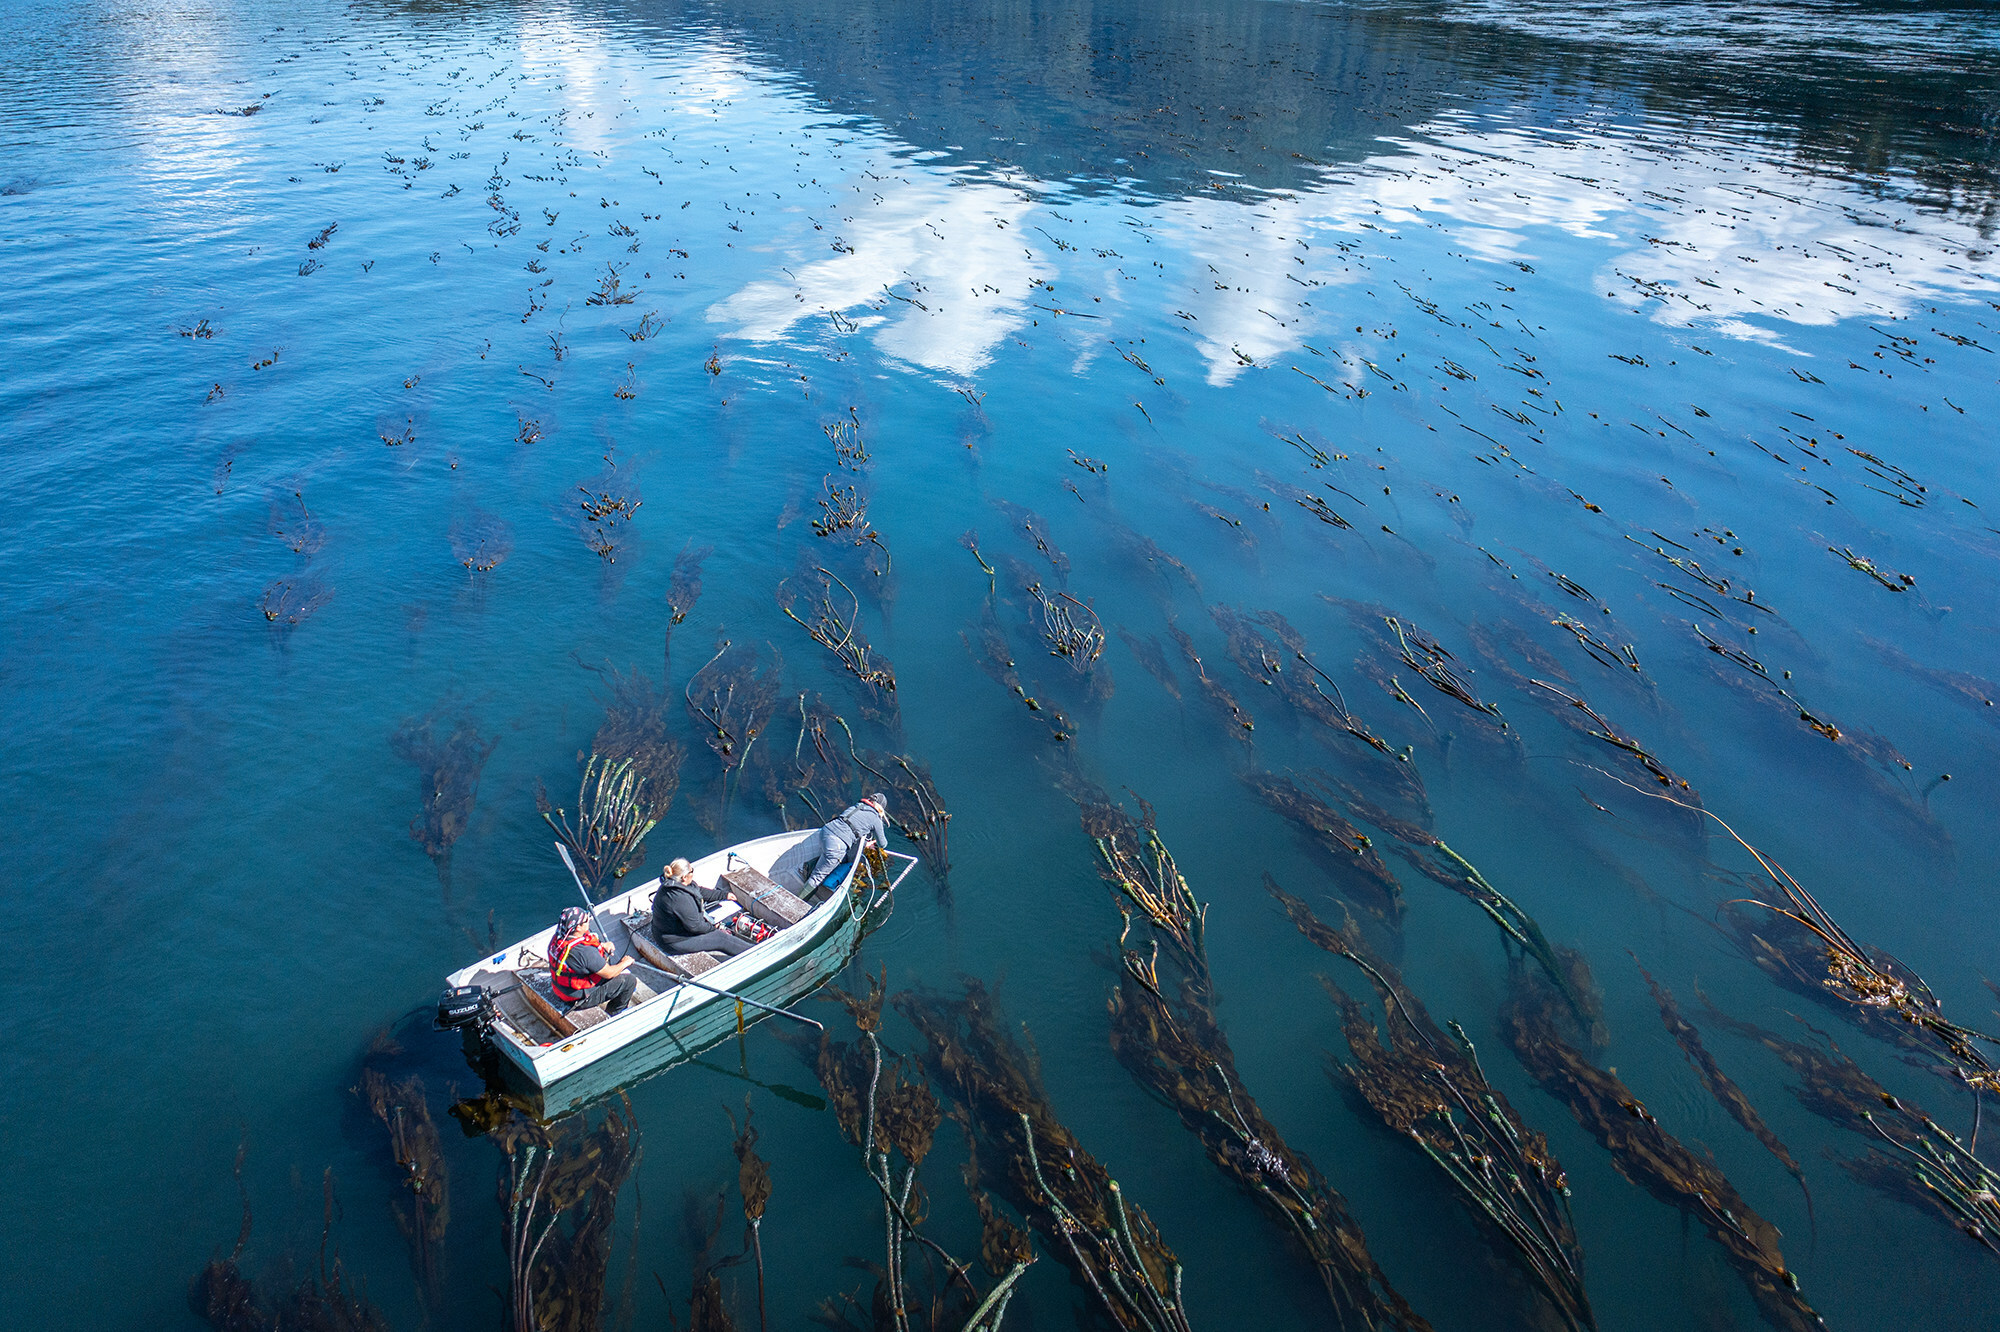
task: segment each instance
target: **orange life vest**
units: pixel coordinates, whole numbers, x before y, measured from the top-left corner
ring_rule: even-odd
[[[587,929],[554,942],[551,948],[551,987],[557,999],[566,1004],[574,1004],[586,997],[589,990],[601,982],[594,972],[570,969],[569,959],[573,950],[580,946],[591,946],[608,955],[608,945]]]

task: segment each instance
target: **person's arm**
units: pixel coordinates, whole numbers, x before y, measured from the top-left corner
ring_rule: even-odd
[[[610,979],[622,974],[630,966],[630,958],[613,964],[604,951],[593,946],[581,945],[571,951],[571,958],[577,968],[599,979]],[[594,957],[598,965],[594,968],[590,964]]]

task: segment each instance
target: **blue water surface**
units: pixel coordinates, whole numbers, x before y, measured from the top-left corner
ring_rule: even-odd
[[[10,1325],[198,1327],[188,1283],[252,1221],[237,1261],[268,1292],[292,1287],[334,1252],[393,1328],[504,1324],[500,1150],[444,1117],[479,1077],[422,1018],[447,970],[542,927],[572,898],[535,795],[565,804],[611,699],[643,676],[688,758],[647,863],[814,821],[787,789],[808,694],[849,718],[862,745],[925,764],[949,812],[949,875],[920,869],[854,968],[946,994],[977,977],[1032,1037],[1049,1100],[1180,1255],[1193,1326],[1327,1326],[1325,1294],[1276,1228],[1112,1057],[1106,1011],[1120,921],[1069,793],[1078,778],[1150,805],[1207,917],[1218,1012],[1247,1091],[1344,1196],[1388,1278],[1437,1329],[1555,1325],[1426,1160],[1326,1072],[1345,1039],[1317,975],[1343,965],[1301,939],[1264,889],[1265,874],[1339,919],[1327,869],[1242,778],[1324,771],[1391,805],[1400,768],[1426,791],[1431,828],[1591,966],[1604,995],[1607,1067],[1783,1232],[1785,1259],[1829,1327],[1987,1326],[2000,1286],[1990,1250],[1844,1168],[1871,1144],[1805,1110],[1766,1050],[1709,1023],[1707,1045],[1802,1165],[1810,1197],[1694,1077],[1640,974],[1800,1040],[1799,1012],[1890,1087],[1966,1134],[1973,1098],[1762,974],[1717,922],[1723,900],[1771,893],[1723,830],[1652,799],[1644,770],[1538,679],[1585,700],[1865,940],[1917,970],[1959,1022],[1992,1025],[2000,652],[1992,421],[2000,407],[1994,18],[1977,5],[983,3],[83,4],[10,0],[0,51],[0,388],[0,669],[5,921],[16,982],[1,1113],[0,1302]],[[629,1090],[643,1155],[618,1204],[605,1323],[639,1328],[686,1316],[694,1213],[736,1186],[729,1118],[749,1092],[776,1188],[762,1232],[772,1322],[798,1327],[882,1254],[881,1205],[802,1059],[769,1030]],[[1497,1084],[1565,1165],[1601,1327],[1752,1327],[1758,1310],[1701,1226],[1636,1187],[1499,1039],[1512,962],[1485,914],[1409,872],[1407,920],[1378,941],[1434,1015],[1463,1022]],[[365,1065],[388,1059],[423,1076],[451,1167],[442,1285],[422,1294],[391,1207],[405,1196],[383,1130],[354,1095]],[[1224,638],[1229,611],[1281,613],[1389,759],[1294,714]],[[728,781],[688,694],[725,642],[779,674],[761,749]],[[898,682],[889,719],[780,606],[827,568]],[[473,751],[470,815],[426,855],[423,734]],[[940,1243],[979,1249],[950,1124],[924,1174]],[[1046,1248],[1007,1325],[1064,1328],[1093,1305]],[[1033,589],[1086,602],[1104,640],[1091,673],[1049,653]],[[1383,616],[1433,637],[1490,715],[1434,689],[1398,657]],[[748,1266],[721,1274],[741,1327],[757,1314]],[[850,485],[866,521],[825,534]],[[1204,672],[1255,724],[1247,732],[1201,684]]]

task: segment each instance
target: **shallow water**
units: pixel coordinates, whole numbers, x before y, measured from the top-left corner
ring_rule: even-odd
[[[687,762],[648,863],[784,827],[758,776],[729,787],[679,694],[725,638],[782,665],[781,705],[762,740],[776,787],[795,751],[797,696],[818,691],[870,745],[927,763],[951,814],[949,884],[920,871],[854,967],[946,993],[977,976],[1033,1034],[1050,1102],[1180,1254],[1194,1326],[1325,1325],[1325,1296],[1273,1227],[1110,1055],[1105,1010],[1119,920],[1060,774],[1144,796],[1208,915],[1217,1009],[1248,1093],[1346,1197],[1386,1275],[1436,1328],[1540,1325],[1535,1304],[1428,1164],[1323,1072],[1342,1029],[1314,975],[1342,966],[1301,939],[1262,889],[1266,871],[1337,921],[1328,875],[1241,776],[1322,769],[1383,795],[1384,769],[1231,663],[1213,608],[1280,611],[1365,725],[1410,757],[1440,835],[1592,967],[1605,995],[1608,1067],[1777,1225],[1805,1295],[1834,1328],[1980,1324],[2000,1292],[1992,1254],[1842,1170],[1868,1143],[1802,1110],[1775,1059],[1710,1025],[1707,1044],[1804,1166],[1813,1201],[1701,1090],[1627,952],[1677,992],[1795,1035],[1799,1011],[1887,1084],[1963,1132],[1971,1099],[1762,976],[1711,922],[1755,864],[1612,778],[1638,774],[1526,677],[1581,695],[1808,886],[1851,933],[1920,971],[1958,1021],[1990,1023],[1996,864],[1996,508],[1988,424],[2000,406],[1993,17],[1979,6],[813,5],[748,4],[322,7],[11,5],[0,67],[0,402],[10,441],[0,524],[6,914],[24,958],[4,1100],[0,1299],[13,1321],[189,1327],[188,1281],[238,1235],[237,1152],[254,1225],[240,1262],[271,1290],[319,1269],[324,1171],[339,1191],[329,1242],[396,1328],[503,1322],[499,1150],[443,1117],[477,1077],[421,1019],[446,970],[544,925],[571,897],[534,795],[566,796],[620,669],[661,681]],[[692,1251],[681,1212],[735,1186],[727,1107],[750,1095],[776,1187],[763,1236],[773,1321],[795,1327],[882,1251],[880,1206],[800,1058],[768,1028],[629,1091],[644,1154],[620,1201],[608,1286],[619,1327],[683,1318]],[[1633,1186],[1498,1039],[1510,961],[1471,904],[1408,872],[1402,936],[1377,938],[1433,1013],[1464,1023],[1493,1078],[1568,1168],[1590,1299],[1604,1328],[1753,1326],[1758,1312],[1703,1230]],[[402,1195],[381,1130],[352,1095],[372,1043],[393,1027],[446,1132],[453,1212],[440,1295],[422,1301],[389,1205]],[[901,736],[863,718],[857,691],[773,594],[818,563],[858,586],[862,631],[895,665]],[[436,863],[412,833],[427,794],[398,729],[422,717],[492,744],[463,833]],[[1041,644],[1028,582],[1088,601],[1107,633],[1097,692]],[[1382,613],[1433,633],[1507,731],[1419,680],[1380,640]],[[950,1124],[924,1176],[945,1247],[978,1250]],[[1050,1254],[1029,1273],[1007,1325],[1063,1328],[1086,1300]],[[881,546],[814,534],[829,487],[853,484]],[[1038,712],[980,669],[988,603]],[[1256,722],[1247,735],[1205,699],[1170,624]],[[708,545],[700,600],[669,626],[675,559]],[[1636,658],[1638,671],[1589,656],[1559,615]],[[740,1320],[757,1316],[748,1267],[721,1274]],[[844,467],[828,428],[856,423],[868,459]],[[1706,649],[1701,634],[1761,661],[1768,681]],[[641,502],[593,524],[579,500]]]

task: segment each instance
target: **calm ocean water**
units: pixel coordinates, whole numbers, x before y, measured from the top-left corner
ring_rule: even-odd
[[[1245,1094],[1341,1196],[1385,1277],[1437,1329],[1559,1325],[1433,1163],[1328,1070],[1350,1056],[1321,974],[1372,1000],[1362,974],[1301,938],[1264,887],[1267,874],[1337,926],[1358,859],[1397,842],[1379,821],[1328,852],[1257,795],[1269,774],[1423,823],[1593,972],[1604,1044],[1582,1051],[1773,1225],[1803,1295],[1834,1329],[1991,1325],[2000,1263],[1792,1089],[1801,1077],[1713,1011],[1821,1049],[1797,1015],[1962,1139],[1975,1107],[1934,1046],[1899,1045],[1760,971],[1720,904],[1776,892],[1720,827],[1663,804],[1634,746],[1807,888],[1850,935],[1920,973],[1956,1022],[1995,1027],[2000,547],[2000,280],[1994,267],[2000,26],[1984,6],[1169,3],[990,4],[53,5],[15,0],[0,40],[1,753],[8,831],[0,881],[16,982],[1,1114],[0,1303],[11,1325],[201,1327],[189,1283],[229,1254],[272,1305],[334,1259],[395,1329],[505,1325],[504,1151],[446,1114],[480,1079],[424,1016],[447,970],[547,924],[572,897],[535,797],[565,798],[614,700],[646,696],[687,756],[647,863],[810,821],[792,790],[802,699],[844,715],[862,746],[924,764],[949,812],[949,877],[920,869],[849,975],[949,996],[975,978],[1038,1053],[1046,1100],[1179,1255],[1192,1326],[1327,1326],[1327,1295],[1286,1234],[1112,1052],[1120,915],[1070,794],[1081,780],[1150,807],[1206,918],[1214,1013]],[[696,1266],[741,1249],[731,1122],[749,1095],[774,1190],[761,1236],[770,1322],[794,1328],[843,1291],[869,1307],[884,1218],[810,1063],[769,1027],[628,1090],[640,1151],[606,1234],[603,1327],[685,1320]],[[1646,1191],[1508,1047],[1500,1014],[1520,966],[1476,905],[1391,854],[1407,914],[1363,927],[1438,1022],[1461,1022],[1491,1079],[1567,1170],[1585,1290],[1602,1328],[1756,1327],[1764,1315],[1702,1220]],[[396,1217],[411,1195],[356,1087],[379,1068],[416,1076],[442,1136],[450,1217],[426,1287]],[[751,760],[728,781],[693,709],[724,641],[757,657],[776,702]],[[890,719],[782,608],[822,567],[855,589],[855,623],[898,680]],[[1803,1178],[1725,1111],[1671,1036],[1636,961],[1673,995]],[[922,1175],[936,1241],[977,1255],[963,1132],[948,1120]],[[1054,1330],[1097,1307],[1045,1235],[1004,1325]],[[1104,640],[1089,672],[1049,653],[1037,597],[1066,591]],[[748,1263],[718,1271],[739,1327],[759,1316]],[[1335,694],[1386,756],[1297,704]],[[1229,625],[1278,614],[1319,673],[1263,619],[1271,667]],[[892,1011],[883,1039],[914,1055],[920,1036]],[[425,743],[457,760],[439,797]]]

